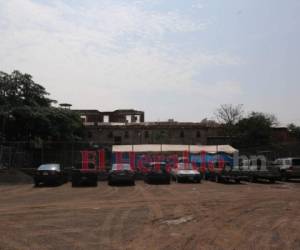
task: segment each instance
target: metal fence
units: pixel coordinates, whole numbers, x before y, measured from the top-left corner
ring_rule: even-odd
[[[110,157],[111,146],[98,143],[92,142],[44,142],[37,144],[30,143],[26,142],[10,142],[0,146],[0,168],[35,168],[39,165],[43,163],[59,163],[66,167],[70,167],[79,162],[81,162],[81,152],[87,150],[96,152],[100,150],[104,150],[108,160]]]
[[[82,141],[80,142],[61,142],[45,141],[37,143],[27,142],[7,142],[4,144],[0,145],[0,168],[34,168],[43,163],[59,163],[67,167],[74,166],[77,162],[81,162],[81,152],[85,150],[94,151],[104,150],[106,155],[105,154],[106,163],[107,165],[111,163],[112,154],[111,153],[111,145],[106,145],[99,142]],[[251,155],[257,154],[264,155],[270,160],[281,157],[300,157],[300,142],[294,142],[294,143],[270,145],[268,146],[247,147],[239,148],[240,154]]]

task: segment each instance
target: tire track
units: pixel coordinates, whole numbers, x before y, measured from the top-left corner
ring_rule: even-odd
[[[156,198],[151,192],[150,186],[149,185],[149,189],[141,185],[137,187],[140,191],[145,201],[146,202],[148,203],[148,207],[149,207],[152,214],[152,220],[157,220],[162,218],[163,216],[163,214],[161,206],[159,202],[157,202]]]

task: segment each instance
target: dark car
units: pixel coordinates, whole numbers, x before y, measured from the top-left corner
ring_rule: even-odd
[[[132,169],[131,168],[130,164],[113,164],[108,176],[108,184],[111,185],[115,184],[116,183],[128,183],[131,185],[135,185],[135,171]]]
[[[245,181],[249,178],[247,172],[242,171],[239,166],[234,166],[229,162],[215,162],[210,167],[209,165],[207,169],[208,171],[208,179],[212,181],[214,181],[218,183],[228,183],[233,181],[236,183],[240,183],[241,181]]]
[[[274,183],[275,181],[280,179],[280,173],[277,167],[269,161],[262,161],[259,159],[254,159],[256,160],[249,159],[251,160],[244,160],[240,162],[240,168],[248,177],[248,181],[252,182],[256,182],[259,180],[267,180],[271,183]]]
[[[87,168],[82,168],[82,164],[81,163],[77,163],[75,167],[72,168],[72,187],[76,187],[84,185],[95,186],[95,187],[98,186],[98,170],[93,163],[89,163],[87,166]]]
[[[44,184],[61,184],[67,181],[67,175],[66,173],[60,164],[52,163],[50,164],[43,164],[38,167],[35,173],[34,178],[34,182],[35,186],[39,186],[41,183]]]
[[[160,182],[168,184],[170,184],[171,179],[171,175],[166,163],[167,162],[151,162],[145,165],[145,182],[149,182],[147,183],[154,182]]]

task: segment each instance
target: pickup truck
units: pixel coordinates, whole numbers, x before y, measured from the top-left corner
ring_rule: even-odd
[[[224,183],[233,181],[236,183],[240,183],[240,181],[246,181],[247,179],[247,175],[237,167],[230,166],[229,164],[219,164],[218,162],[213,165],[214,166],[209,166],[208,169],[208,179],[212,181],[214,181],[218,183]]]
[[[260,160],[245,160],[240,163],[240,168],[248,177],[248,181],[253,182],[255,182],[259,180],[267,180],[271,183],[273,183],[277,180],[280,179],[280,172],[279,172],[277,167],[273,166],[275,165],[267,161],[263,162]]]

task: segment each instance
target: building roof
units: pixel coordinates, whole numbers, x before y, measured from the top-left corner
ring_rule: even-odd
[[[187,151],[193,153],[197,153],[204,152],[214,154],[220,152],[231,154],[238,152],[238,150],[229,145],[182,145],[160,144],[145,144],[143,145],[113,145],[112,150],[112,152],[182,152]]]
[[[72,109],[72,111],[83,113],[102,113],[98,110],[86,109]]]

